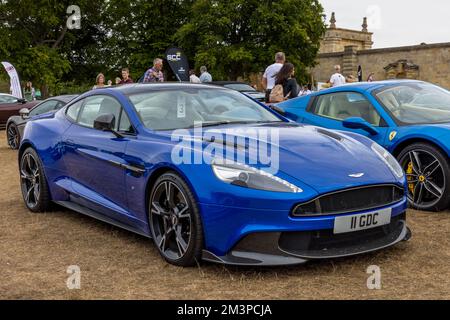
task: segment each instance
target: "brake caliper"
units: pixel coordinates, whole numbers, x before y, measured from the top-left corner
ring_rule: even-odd
[[[407,178],[408,181],[412,181],[413,179],[413,177],[411,176],[413,173],[413,166],[412,162],[410,162],[408,163],[408,167],[406,171],[406,172],[409,176]],[[414,193],[415,186],[414,183],[409,183],[408,185],[409,191],[410,189],[411,194],[415,194]]]

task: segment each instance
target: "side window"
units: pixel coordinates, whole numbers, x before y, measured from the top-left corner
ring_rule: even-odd
[[[116,120],[114,128],[116,130],[118,129],[119,121],[122,108],[120,104],[117,100],[113,98],[108,96],[99,95],[97,96],[93,96],[86,98],[85,103],[81,111],[77,122],[81,125],[92,128],[94,127],[94,122],[99,115],[106,114],[113,114]]]
[[[76,121],[78,117],[79,112],[83,104],[84,100],[80,100],[74,104],[68,107],[68,108],[66,111],[66,113],[67,117],[74,121]]]
[[[4,95],[0,96],[0,103],[14,103],[18,102],[18,99],[14,97],[10,96],[5,96],[7,95],[3,96]]]
[[[66,103],[59,101],[57,101],[59,102],[55,105],[54,110],[59,110],[65,106],[66,104]]]
[[[122,132],[129,133],[133,133],[133,128],[126,112],[122,109],[121,115],[120,117],[119,130],[117,131]]]
[[[34,116],[49,112],[50,111],[54,110],[56,105],[59,103],[57,100],[52,100],[45,102],[34,108],[30,111],[29,116]]]
[[[315,105],[311,112],[317,115],[341,121],[351,117],[358,117],[362,118],[374,126],[380,126],[381,121],[381,117],[373,106],[362,94],[354,92],[343,92],[339,93],[329,94],[319,96],[316,101]]]

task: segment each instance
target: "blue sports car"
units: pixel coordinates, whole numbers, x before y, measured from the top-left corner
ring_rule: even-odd
[[[425,82],[409,80],[398,80],[367,83],[350,84],[317,92],[311,95],[284,102],[276,106],[286,117],[297,122],[328,128],[354,132],[367,136],[388,150],[397,158],[407,175],[408,185],[408,198],[413,207],[421,210],[438,211],[445,210],[450,203],[450,92],[437,86]]]
[[[190,266],[201,260],[238,265],[280,265],[299,264],[309,260],[349,256],[386,248],[410,237],[410,232],[406,225],[407,193],[406,177],[395,158],[378,144],[363,136],[351,133],[347,135],[290,121],[239,92],[212,85],[168,84],[138,84],[91,91],[82,95],[57,112],[41,116],[27,123],[19,151],[19,166],[23,199],[31,212],[46,212],[53,202],[73,210],[152,238],[163,258],[175,265]]]

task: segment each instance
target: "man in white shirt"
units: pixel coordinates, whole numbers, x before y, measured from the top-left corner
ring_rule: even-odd
[[[211,74],[207,71],[207,67],[206,66],[202,66],[200,69],[201,74],[199,79],[200,79],[202,83],[206,83],[214,81],[213,80]]]
[[[335,68],[336,73],[331,76],[330,83],[332,87],[337,87],[345,84],[346,83],[346,79],[345,78],[340,72],[341,72],[341,68],[340,65],[337,65],[333,68]]]
[[[262,85],[263,87],[266,92],[266,103],[269,103],[269,99],[271,91],[274,88],[275,84],[275,78],[277,74],[280,70],[285,62],[285,54],[282,52],[278,52],[275,56],[275,63],[269,66],[265,71],[264,76],[263,74]]]

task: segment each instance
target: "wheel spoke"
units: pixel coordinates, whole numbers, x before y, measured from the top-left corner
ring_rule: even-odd
[[[425,187],[427,191],[434,195],[437,198],[441,198],[442,194],[443,194],[443,190],[434,183],[435,182],[430,181],[426,181],[425,183]]]
[[[33,193],[35,187],[33,184],[27,191],[26,198],[27,199],[25,199],[27,203],[30,203],[30,197]]]
[[[31,163],[31,157],[28,153],[26,157],[26,162],[30,173],[34,172],[33,171]]]
[[[181,219],[190,218],[190,214],[188,212],[189,208],[186,204],[182,209],[177,212],[177,215],[179,219]]]
[[[421,162],[419,157],[419,153],[415,151],[411,151],[409,154],[411,162],[413,166],[413,169],[416,174],[420,174],[421,172],[421,166],[422,168]]]
[[[155,202],[152,202],[152,206],[151,213],[152,213],[159,216],[164,216],[168,215],[168,212],[162,208],[162,207],[159,203]]]
[[[424,169],[424,175],[425,173],[427,177],[430,177],[437,169],[441,168],[440,164],[438,160],[436,160],[433,162],[428,166]]]
[[[167,243],[166,235],[163,235],[161,238],[160,242],[159,242],[158,246],[160,249],[160,250],[164,252],[165,250],[166,252],[166,241]]]
[[[35,202],[38,202],[39,196],[39,185],[37,184],[35,185],[34,186],[34,192],[33,194]]]
[[[414,192],[414,203],[419,204],[422,202],[423,194],[423,185],[424,184],[420,183],[416,185]],[[417,195],[417,199],[416,201],[416,197]]]
[[[174,188],[173,183],[169,182],[165,182],[165,187],[166,197],[169,208],[170,208],[172,209],[176,207],[175,201],[174,200],[175,192]]]
[[[32,176],[27,173],[22,169],[21,172],[21,178],[24,179],[29,180],[27,181],[32,181]]]
[[[176,231],[175,229],[176,241],[178,249],[178,250],[181,256],[183,256],[187,250],[188,245],[182,236],[181,231],[182,230],[178,229]]]

